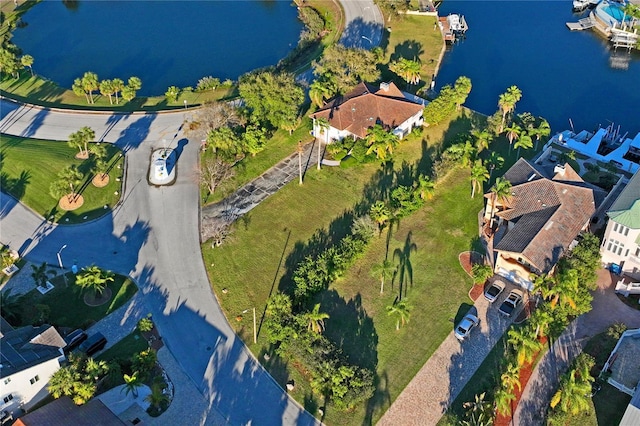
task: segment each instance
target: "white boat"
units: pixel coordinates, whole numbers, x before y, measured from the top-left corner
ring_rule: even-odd
[[[599,0],[573,0],[572,5],[573,3],[573,10],[579,12],[583,11],[588,8],[593,8],[601,1]]]

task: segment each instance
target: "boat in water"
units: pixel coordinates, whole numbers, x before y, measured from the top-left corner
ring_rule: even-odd
[[[591,9],[595,7],[596,7],[600,0],[573,0],[573,11],[576,12],[581,12],[585,10],[586,9]]]
[[[467,23],[463,15],[457,14],[449,14],[448,16],[439,18],[439,25],[443,35],[444,40],[449,42],[453,42],[464,36],[468,28]]]

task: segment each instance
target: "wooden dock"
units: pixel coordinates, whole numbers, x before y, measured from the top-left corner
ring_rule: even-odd
[[[583,30],[591,28],[596,25],[596,24],[595,20],[591,18],[591,16],[587,17],[579,20],[577,23],[573,22],[567,22],[566,24],[568,28],[572,31],[576,31]]]

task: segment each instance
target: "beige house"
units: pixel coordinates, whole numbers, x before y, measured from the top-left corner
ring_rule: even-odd
[[[61,362],[65,360],[63,349],[67,344],[54,327],[49,325],[43,325],[38,327],[28,326],[13,330],[6,331],[6,322],[0,341],[0,412],[11,413],[19,409],[28,410],[48,395],[46,387],[50,378],[60,367]]]
[[[617,265],[622,273],[636,279],[640,279],[640,172],[637,172],[631,179],[607,212],[608,220],[601,248],[602,262],[608,267]]]
[[[494,272],[516,283],[529,290],[533,288],[531,274],[537,275],[551,273],[562,255],[569,250],[577,236],[588,228],[592,216],[606,195],[604,191],[583,181],[570,165],[556,166],[552,174],[535,167],[521,157],[503,176],[511,183],[511,194],[504,204],[491,193],[485,194],[486,204],[484,219],[486,224],[493,223],[492,233],[493,239]]]
[[[366,137],[368,130],[376,124],[380,124],[395,134],[401,139],[411,132],[413,128],[422,126],[423,122],[422,114],[424,107],[425,101],[416,97],[410,98],[397,88],[394,83],[381,83],[379,87],[363,82],[351,91],[343,96],[337,97],[309,116],[313,119],[313,136],[325,143],[329,143],[334,140],[341,140],[349,135],[357,139]],[[322,122],[328,123],[329,128],[323,128]]]

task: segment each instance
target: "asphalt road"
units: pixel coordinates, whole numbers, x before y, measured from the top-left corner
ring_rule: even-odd
[[[181,127],[188,112],[116,114],[71,112],[20,105],[0,98],[0,133],[42,139],[63,140],[83,126],[89,126],[95,131],[97,140],[116,144],[126,152],[126,173],[124,194],[121,204],[105,217],[90,223],[75,226],[53,225],[6,194],[0,192],[0,239],[31,261],[57,264],[57,254],[63,245],[62,259],[67,268],[74,260],[79,267],[94,264],[128,275],[135,279],[143,294],[144,308],[151,312],[167,346],[183,368],[209,401],[209,408],[200,414],[201,424],[311,425],[319,422],[290,398],[253,357],[229,325],[211,290],[201,256],[199,242],[199,190],[195,177],[200,142],[184,138]],[[341,0],[345,13],[345,31],[341,40],[345,46],[369,48],[380,43],[383,25],[380,11],[371,0]],[[153,187],[146,182],[151,150],[165,146],[175,148],[178,153],[177,180],[173,186]]]

